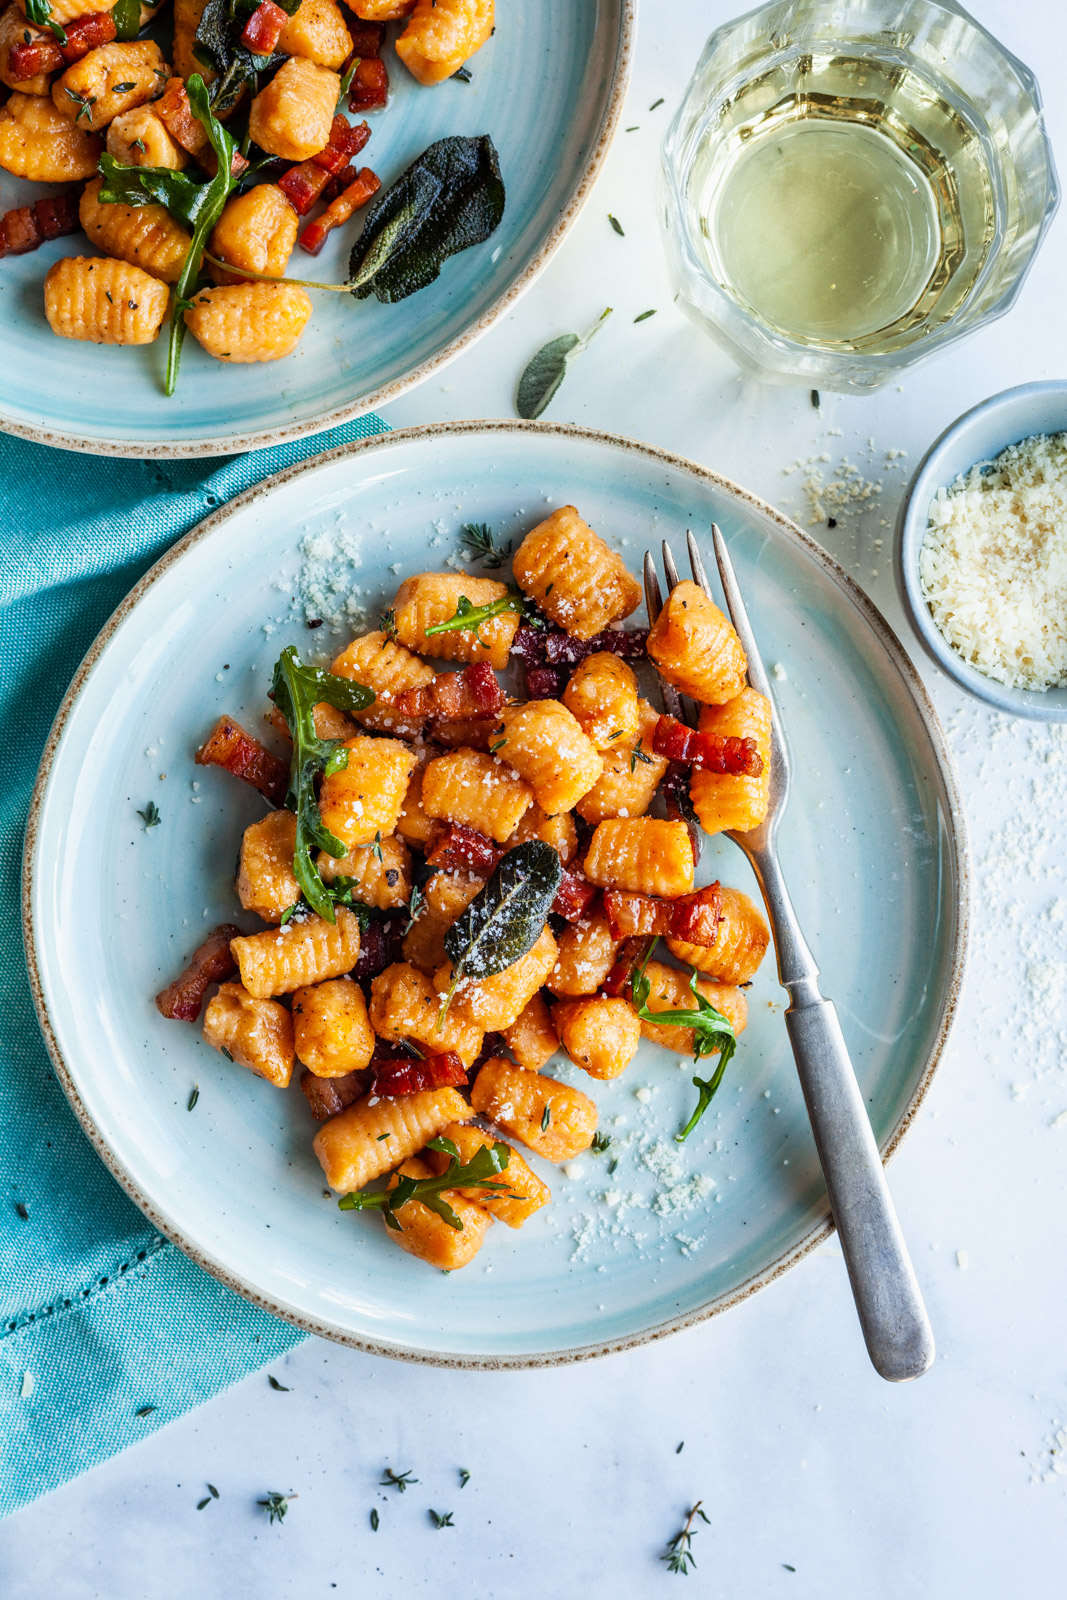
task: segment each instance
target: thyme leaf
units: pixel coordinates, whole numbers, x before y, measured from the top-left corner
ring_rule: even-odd
[[[155,803],[150,800],[143,809],[138,809],[137,814],[142,820],[145,832],[161,824],[161,815]]]
[[[430,1508],[429,1515],[437,1529],[454,1526],[451,1512],[442,1513]]]
[[[275,1378],[273,1374],[268,1374],[268,1381],[271,1388],[278,1392],[291,1392],[288,1386],[283,1385]]]

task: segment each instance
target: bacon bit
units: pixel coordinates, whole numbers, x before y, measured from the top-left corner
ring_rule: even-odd
[[[39,37],[11,45],[8,58],[8,76],[16,82],[22,82],[33,78],[42,73],[52,73],[63,67],[63,55],[56,41],[50,37]]]
[[[330,180],[330,172],[311,159],[292,167],[277,180],[278,186],[288,198],[299,215],[305,216],[319,199]]]
[[[341,114],[336,114],[333,120],[329,139],[325,147],[310,159],[312,163],[335,175],[340,173],[365,146],[371,137],[371,129],[366,121],[354,126]]]
[[[376,57],[364,57],[357,62],[350,85],[348,107],[351,112],[366,112],[384,108],[387,102],[389,82],[385,62]]]
[[[507,852],[489,838],[465,824],[451,824],[444,837],[426,856],[427,864],[449,871],[464,871],[487,878]],[[560,887],[551,908],[552,912],[570,922],[578,921],[586,912],[597,892],[596,888],[579,875],[564,869]]]
[[[153,109],[176,142],[190,154],[197,155],[209,142],[205,129],[193,113],[184,82],[180,77],[170,77],[167,82],[162,96],[153,103]]]
[[[566,684],[566,673],[558,668],[546,666],[542,667],[527,668],[525,672],[525,688],[527,698],[532,700],[558,698]]]
[[[442,1087],[467,1085],[467,1074],[460,1057],[453,1050],[419,1059],[412,1058],[385,1060],[379,1059],[377,1052],[372,1062],[373,1080],[370,1092],[375,1095],[393,1098]]]
[[[586,642],[564,632],[552,632],[545,635],[545,659],[548,664],[575,666],[592,654],[610,651],[628,662],[646,659],[648,630],[607,629]]]
[[[520,623],[512,642],[511,653],[519,657],[526,667],[544,666],[546,658],[546,631],[526,623]]]
[[[507,1049],[507,1043],[504,1035],[498,1032],[488,1032],[484,1035],[481,1048],[471,1070],[472,1077],[490,1059],[502,1056]]]
[[[60,45],[52,36],[32,38],[29,42],[16,43],[11,49],[9,59],[9,74],[14,80],[23,81],[43,72],[51,73],[66,65],[70,65],[81,59],[92,50],[115,39],[117,30],[113,17],[107,12],[97,12],[81,16],[64,25],[67,43]]]
[[[317,255],[321,250],[330,232],[335,228],[348,222],[358,209],[362,208],[381,187],[380,180],[370,168],[362,168],[355,180],[335,199],[331,202],[323,213],[304,230],[297,243],[309,254]]]
[[[289,765],[273,754],[229,716],[223,715],[219,719],[205,743],[195,754],[195,763],[201,765],[216,765],[224,768],[233,775],[249,783],[276,806],[283,805],[288,785]]]
[[[612,937],[619,938],[668,936],[710,948],[716,942],[721,906],[721,886],[717,882],[706,888],[670,901],[640,894],[609,890],[604,892],[604,907]]]
[[[604,982],[601,992],[607,998],[619,998],[629,989],[634,971],[643,957],[646,943],[644,939],[633,937],[625,940],[617,952],[615,961]]]
[[[713,773],[758,778],[763,772],[763,760],[754,739],[698,733],[673,717],[660,715],[653,736],[653,749],[657,754]]]
[[[401,948],[407,917],[403,913],[371,920],[367,927],[361,934],[359,955],[351,975],[357,979],[367,979],[375,977],[393,963],[402,960]]]
[[[241,43],[252,53],[262,56],[272,55],[289,19],[285,11],[271,0],[261,0],[249,18],[240,37]]]
[[[348,17],[347,21],[354,48],[344,65],[342,74],[362,58],[379,56],[384,41],[385,29],[384,24],[358,20]]]
[[[361,1098],[367,1091],[370,1075],[365,1071],[357,1071],[335,1078],[321,1078],[305,1069],[299,1078],[300,1086],[307,1098],[313,1117],[318,1121],[325,1121]]]
[[[156,996],[156,1005],[161,1014],[169,1019],[193,1022],[198,1019],[206,990],[211,984],[224,982],[238,970],[230,949],[230,940],[241,935],[241,930],[233,925],[219,925],[195,951],[188,965],[179,977]]]
[[[404,691],[395,698],[393,705],[400,716],[417,720],[440,718],[450,721],[477,720],[497,717],[506,703],[506,697],[491,667],[484,663],[468,665],[462,672],[440,673],[428,684]]]
[[[60,195],[40,198],[30,206],[16,208],[0,218],[0,258],[26,253],[39,247],[42,243],[77,231],[80,225],[78,214],[78,198],[80,190],[69,190]]]

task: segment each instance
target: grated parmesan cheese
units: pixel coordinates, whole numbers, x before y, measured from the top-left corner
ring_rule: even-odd
[[[1067,685],[1067,433],[1033,436],[1009,447],[991,462],[979,462],[934,498],[918,563],[923,593],[939,631],[962,658],[987,677],[1011,687],[1038,690]]]

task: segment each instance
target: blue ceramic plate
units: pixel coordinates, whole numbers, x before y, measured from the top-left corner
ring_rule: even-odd
[[[396,1250],[377,1217],[342,1213],[324,1192],[303,1095],[275,1091],[205,1046],[194,1027],[161,1020],[152,1001],[210,927],[236,915],[231,872],[243,828],[264,811],[259,797],[223,773],[193,767],[192,752],[223,709],[258,726],[274,660],[287,643],[328,656],[339,640],[305,627],[301,587],[317,616],[349,606],[354,626],[387,605],[403,574],[448,564],[465,521],[487,522],[503,539],[519,537],[553,506],[572,501],[638,572],[645,546],[721,523],[778,691],[795,758],[795,786],[782,830],[782,853],[799,911],[840,1014],[881,1146],[890,1153],[917,1109],[943,1044],[961,973],[966,909],[966,859],[953,773],[935,717],[894,635],[840,569],[791,522],[723,479],[663,452],[574,427],[471,423],[401,432],[330,454],[273,478],[196,528],[141,582],[102,633],[65,701],[45,755],[29,828],[26,942],[42,1022],[62,1084],[102,1157],[151,1220],[224,1282],[311,1331],[391,1355],[488,1365],[536,1363],[601,1353],[688,1325],[762,1286],[827,1232],[827,1202],[781,1016],[783,998],[769,958],[749,994],[751,1022],[713,1109],[683,1148],[672,1141],[694,1098],[691,1063],[646,1043],[621,1080],[595,1085],[563,1061],[551,1069],[595,1094],[611,1150],[545,1173],[555,1201],[519,1234],[497,1226],[471,1268],[448,1277]],[[701,873],[755,892],[745,860],[729,841],[709,839]],[[156,801],[162,822],[146,832],[136,812]]]
[[[472,83],[451,80],[430,90],[418,86],[390,51],[391,102],[386,112],[369,116],[374,132],[364,158],[388,185],[433,141],[449,135],[490,133],[497,147],[507,191],[506,217],[492,239],[447,263],[439,280],[412,300],[391,306],[315,292],[313,316],[294,355],[274,365],[231,366],[211,359],[191,338],[186,341],[177,393],[168,401],[161,388],[167,340],[139,350],[97,346],[56,338],[44,320],[42,283],[49,265],[60,256],[92,252],[80,233],[3,262],[0,271],[0,429],[66,448],[140,456],[218,455],[254,449],[323,430],[393,399],[445,364],[485,331],[522,294],[555,251],[590,192],[621,111],[632,56],[636,0],[537,0],[536,5],[502,7],[496,34],[471,63]],[[295,250],[290,275],[328,282],[344,281],[354,230],[338,229],[317,259]],[[3,209],[25,203],[45,190],[4,176]]]

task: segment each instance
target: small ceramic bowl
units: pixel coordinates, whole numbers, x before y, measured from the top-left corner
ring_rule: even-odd
[[[919,555],[928,522],[929,509],[939,488],[948,486],[975,463],[992,459],[1007,447],[1033,435],[1067,431],[1067,379],[1025,384],[992,396],[957,419],[930,447],[909,483],[898,518],[895,543],[895,568],[898,592],[918,638],[930,657],[962,687],[999,711],[1036,720],[1067,722],[1067,686],[1039,692],[1008,687],[986,676],[965,662],[939,631],[922,592],[919,573]]]

